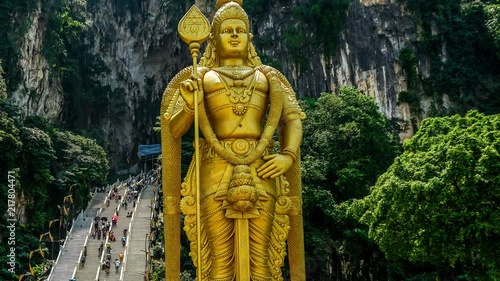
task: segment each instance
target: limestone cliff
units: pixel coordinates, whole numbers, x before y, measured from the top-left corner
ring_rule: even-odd
[[[298,71],[286,55],[286,47],[278,43],[277,48],[264,50],[267,55],[273,57],[278,57],[286,75],[291,81],[300,96],[317,96],[322,92],[338,91],[341,86],[355,86],[368,95],[375,97],[381,111],[389,118],[397,118],[408,121],[412,118],[407,104],[398,104],[398,93],[406,89],[406,77],[397,60],[401,50],[406,47],[412,47],[411,43],[416,40],[418,30],[413,18],[398,1],[380,0],[356,0],[351,1],[343,23],[335,56],[326,60],[318,49],[307,49],[303,51],[309,53],[309,63],[306,70]],[[259,26],[257,34],[271,34],[272,40],[280,40],[280,32],[284,28],[278,24],[286,23],[291,16],[292,6],[281,6],[277,4],[273,6],[273,12],[253,26]],[[420,64],[419,71],[423,73],[428,72],[427,64]],[[408,132],[401,137],[406,137],[412,134],[412,127]],[[425,57],[420,61],[425,63]]]
[[[417,27],[411,15],[395,0],[363,0],[351,4],[343,30],[340,34],[341,38],[334,66],[329,73],[332,78],[329,88],[334,89],[342,85],[355,86],[366,94],[375,97],[381,111],[389,118],[397,118],[408,121],[412,118],[407,104],[398,104],[398,93],[407,90],[406,76],[397,60],[402,49],[406,47],[412,47],[411,43],[417,40]],[[428,72],[425,65],[420,65],[420,72]],[[413,134],[411,127],[410,130],[405,137]]]
[[[136,159],[137,145],[141,143],[158,143],[160,138],[152,130],[159,108],[162,93],[169,80],[182,68],[190,64],[188,49],[177,37],[177,23],[193,2],[178,0],[167,1],[163,0],[94,0],[87,2],[88,52],[101,59],[110,71],[98,79],[103,86],[110,86],[113,93],[108,99],[107,110],[100,112],[90,121],[100,126],[110,144],[111,167],[115,168],[128,159]],[[274,0],[266,4],[272,10],[252,20],[252,31],[256,38],[265,34],[272,39],[272,44],[258,48],[259,54],[274,59],[296,89],[299,96],[318,96],[322,92],[336,91],[343,85],[356,86],[365,93],[376,98],[382,112],[390,118],[411,119],[410,112],[405,104],[398,105],[398,93],[406,89],[405,75],[397,61],[400,51],[416,39],[418,30],[410,14],[396,0],[352,0],[343,23],[336,54],[331,58],[325,59],[318,50],[308,49],[308,66],[300,71],[287,54],[287,48],[281,39],[284,29],[293,24],[291,14],[295,2]],[[54,73],[50,73],[50,69],[40,52],[44,29],[39,9],[32,13],[32,25],[25,37],[20,65],[24,74],[23,83],[15,96],[22,109],[29,114],[38,114],[54,119],[59,118],[64,106],[61,85]],[[213,15],[213,4],[197,1],[209,18]],[[420,74],[429,72],[422,58],[419,65]]]
[[[112,167],[117,167],[120,161],[137,159],[136,153],[138,144],[151,143],[159,143],[159,137],[152,129],[159,113],[159,107],[162,93],[168,82],[178,70],[188,65],[189,61],[189,53],[183,49],[177,35],[177,23],[185,10],[189,8],[187,4],[183,6],[166,5],[166,1],[154,0],[130,1],[129,2],[100,0],[89,13],[89,20],[92,24],[90,34],[94,34],[91,53],[101,58],[110,71],[107,75],[100,79],[103,85],[110,85],[112,89],[117,95],[111,99],[110,107],[106,117],[101,120],[103,128],[108,134],[108,139],[111,144],[110,154]]]
[[[21,56],[19,62],[22,74],[22,82],[16,91],[12,94],[12,98],[22,111],[23,115],[39,115],[54,120],[60,119],[60,115],[62,111],[63,101],[62,89],[60,81],[57,76],[50,73],[50,66],[46,59],[42,53],[42,47],[44,39],[46,27],[42,10],[42,3],[38,1],[35,9],[29,15],[31,23],[20,47]]]

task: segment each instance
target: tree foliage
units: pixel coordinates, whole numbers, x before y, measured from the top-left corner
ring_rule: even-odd
[[[62,195],[72,195],[75,202],[75,208],[85,208],[89,198],[89,194],[93,186],[105,184],[109,171],[109,166],[104,149],[98,145],[95,140],[89,139],[55,127],[52,123],[40,117],[34,116],[30,116],[24,122],[24,130],[41,134],[45,134],[49,138],[44,146],[41,146],[39,141],[34,141],[33,147],[29,149],[30,155],[29,159],[36,162],[35,169],[43,169],[50,172],[46,175],[51,179],[47,180],[50,184],[48,191],[51,195],[58,194],[57,200],[62,201]],[[38,183],[38,180],[29,180],[27,182]],[[49,153],[52,159],[48,162]],[[26,178],[31,178],[28,174]]]
[[[20,131],[21,140],[23,144],[20,156],[20,171],[19,175],[20,185],[19,192],[24,195],[26,212],[29,216],[29,223],[32,228],[42,228],[44,224],[51,219],[51,213],[38,211],[46,208],[49,200],[48,186],[53,182],[54,178],[50,170],[51,163],[55,160],[55,152],[52,146],[52,142],[50,136],[43,131],[37,128],[22,127]]]
[[[72,133],[67,131],[61,131],[57,130],[54,134],[54,145],[58,161],[54,166],[54,171],[57,177],[55,183],[61,189],[67,186],[74,186],[75,201],[78,208],[85,208],[89,198],[89,194],[93,187],[105,184],[109,171],[109,166],[104,149],[98,145],[95,140],[89,139]]]
[[[309,100],[302,102],[302,106],[307,115],[304,125],[304,138],[301,148],[305,227],[305,236],[308,276],[309,280],[364,280],[362,276],[375,275],[377,280],[386,279],[385,260],[376,247],[367,237],[367,228],[359,223],[348,211],[352,198],[361,198],[368,194],[369,187],[374,184],[378,175],[382,174],[391,163],[398,150],[398,138],[388,130],[385,118],[379,111],[373,98],[363,95],[357,89],[343,87],[338,95],[324,93],[317,101]]]
[[[368,192],[369,188],[391,163],[396,155],[399,139],[397,135],[391,134],[384,116],[379,110],[373,98],[364,95],[354,88],[342,87],[338,96],[331,94],[323,94],[314,104],[305,106],[308,117],[304,123],[305,136],[302,147],[304,158],[303,180],[305,183],[314,182],[332,193],[334,200],[339,201],[355,198],[363,198]]]
[[[382,175],[368,197],[362,201],[367,209],[361,220],[370,226],[369,233],[388,257],[392,259],[406,258],[414,262],[429,262],[438,266],[449,265],[459,269],[463,267],[470,277],[476,276],[482,280],[490,280],[500,277],[500,115],[484,115],[472,110],[464,117],[458,116],[429,118],[423,121],[420,129],[414,137],[404,143],[404,153],[398,157],[386,173]]]
[[[0,155],[2,155],[2,161],[6,171],[15,167],[15,164],[18,152],[19,152],[22,145],[19,135],[19,130],[16,126],[15,120],[8,115],[5,111],[0,110]],[[3,103],[5,101],[0,101]]]

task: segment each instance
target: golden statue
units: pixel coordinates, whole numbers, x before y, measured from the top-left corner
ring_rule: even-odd
[[[253,35],[249,31],[249,20],[240,0],[218,0],[216,5],[217,11],[211,24],[208,44],[197,68],[195,54],[193,67],[185,68],[174,77],[164,92],[161,109],[161,122],[165,237],[166,281],[180,280],[180,213],[184,214],[184,229],[190,242],[190,256],[198,269],[197,280],[224,281],[260,281],[283,280],[281,269],[288,251],[292,281],[305,281],[305,276],[299,146],[302,138],[302,121],[305,117],[296,100],[295,94],[285,77],[272,67],[262,65],[251,41]],[[199,124],[203,138],[198,140],[195,134],[195,153],[187,174],[181,184],[180,157],[181,136],[189,130],[194,120],[196,129]],[[200,19],[196,16],[188,21],[193,24],[198,24]],[[278,132],[278,145],[274,145],[273,137]],[[191,30],[199,31],[201,25]]]

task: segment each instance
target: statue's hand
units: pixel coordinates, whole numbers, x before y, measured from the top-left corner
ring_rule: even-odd
[[[197,91],[198,93],[198,103],[201,103],[203,98],[203,94],[202,81],[200,78],[196,79],[192,77],[180,83],[180,93],[186,104],[190,109],[194,109],[194,92]]]
[[[264,178],[275,178],[283,174],[289,170],[293,163],[293,158],[288,155],[277,154],[268,155],[263,157],[266,162],[261,166],[257,170],[258,176]]]

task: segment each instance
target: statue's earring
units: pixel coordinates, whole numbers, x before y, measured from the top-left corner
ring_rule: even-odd
[[[249,37],[249,40],[252,40],[253,38],[253,34],[252,33],[248,33]]]
[[[212,44],[215,48],[216,42],[217,41],[213,40],[214,38],[214,37],[213,33],[210,33],[208,39],[210,40],[210,44]]]

